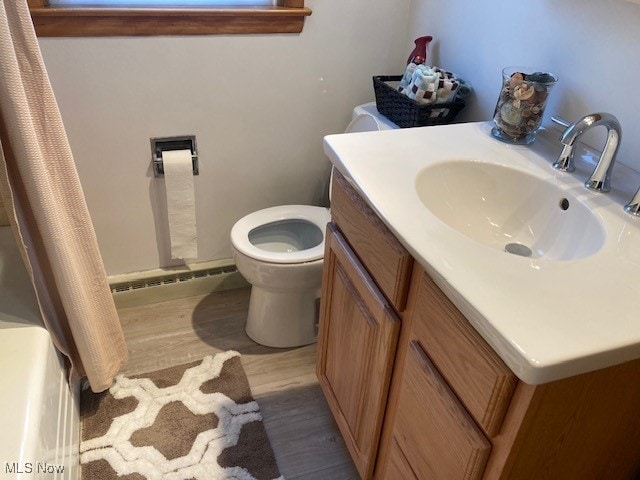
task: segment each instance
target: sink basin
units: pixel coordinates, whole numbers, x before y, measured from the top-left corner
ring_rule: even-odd
[[[551,167],[563,149],[556,129],[542,129],[529,147],[507,145],[491,137],[492,122],[481,122],[326,137],[324,151],[426,272],[521,381],[534,386],[640,358],[640,287],[637,280],[640,269],[640,221],[621,210],[640,184],[640,175],[621,163],[613,170],[613,190],[606,195],[590,191],[582,186],[601,154],[580,144],[574,172],[558,172]],[[504,252],[507,244],[514,254]]]
[[[450,160],[446,162],[433,164],[421,170],[416,176],[415,187],[421,201],[429,211],[450,227],[479,243],[514,255],[560,261],[585,258],[594,254],[604,245],[605,231],[598,217],[577,198],[548,181],[515,169],[495,164],[469,160]]]

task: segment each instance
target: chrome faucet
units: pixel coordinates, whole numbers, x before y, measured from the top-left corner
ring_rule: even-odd
[[[624,208],[624,210],[628,213],[636,216],[640,216],[640,188],[636,193],[633,198]]]
[[[596,113],[585,116],[570,124],[557,117],[551,118],[555,122],[567,128],[561,138],[563,149],[557,161],[553,164],[554,168],[566,171],[575,171],[574,158],[574,149],[577,139],[590,128],[602,125],[607,128],[607,140],[596,167],[589,179],[585,182],[585,186],[589,189],[607,193],[610,189],[610,178],[621,139],[621,125],[614,115],[606,113]]]

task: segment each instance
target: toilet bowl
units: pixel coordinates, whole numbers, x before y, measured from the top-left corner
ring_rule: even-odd
[[[260,344],[272,347],[284,348],[304,345],[316,342],[326,226],[330,219],[330,212],[327,208],[303,205],[283,205],[256,211],[238,220],[231,230],[231,240],[234,260],[238,270],[252,286],[246,331],[250,338]],[[344,133],[370,131],[393,128],[385,118],[379,116],[373,103],[354,108],[353,120]]]
[[[252,286],[246,330],[250,338],[263,345],[282,348],[309,344],[315,342],[317,331],[316,322],[321,283],[324,248],[324,230],[331,217],[327,208],[301,205],[286,205],[264,209],[245,216],[234,225],[231,232],[234,259],[238,270]]]

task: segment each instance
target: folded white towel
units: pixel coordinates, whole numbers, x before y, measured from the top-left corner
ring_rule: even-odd
[[[464,81],[460,79],[453,73],[437,67],[431,67],[424,65],[417,65],[412,63],[407,66],[398,90],[421,105],[429,105],[453,102],[457,95],[461,97],[466,96],[470,93],[471,89]]]
[[[412,77],[417,65],[414,63],[409,63],[407,66],[402,79],[401,80],[398,89],[399,92],[406,94],[405,90],[411,83]]]
[[[440,79],[437,92],[437,103],[447,103],[453,101],[456,95],[459,84],[458,79],[455,74],[442,69],[436,68]]]
[[[418,65],[413,74],[411,82],[409,86],[407,95],[421,105],[430,105],[436,103],[437,99],[437,95],[436,93],[439,81],[438,73],[433,68],[423,65]]]

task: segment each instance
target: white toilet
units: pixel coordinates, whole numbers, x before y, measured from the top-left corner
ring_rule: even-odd
[[[316,341],[322,273],[326,224],[330,221],[330,212],[327,208],[302,205],[283,205],[256,211],[240,219],[233,227],[231,233],[234,260],[239,271],[252,286],[246,331],[250,338],[263,345],[282,348],[306,345]],[[355,107],[352,121],[344,133],[383,130],[397,127],[379,114],[373,103]]]

